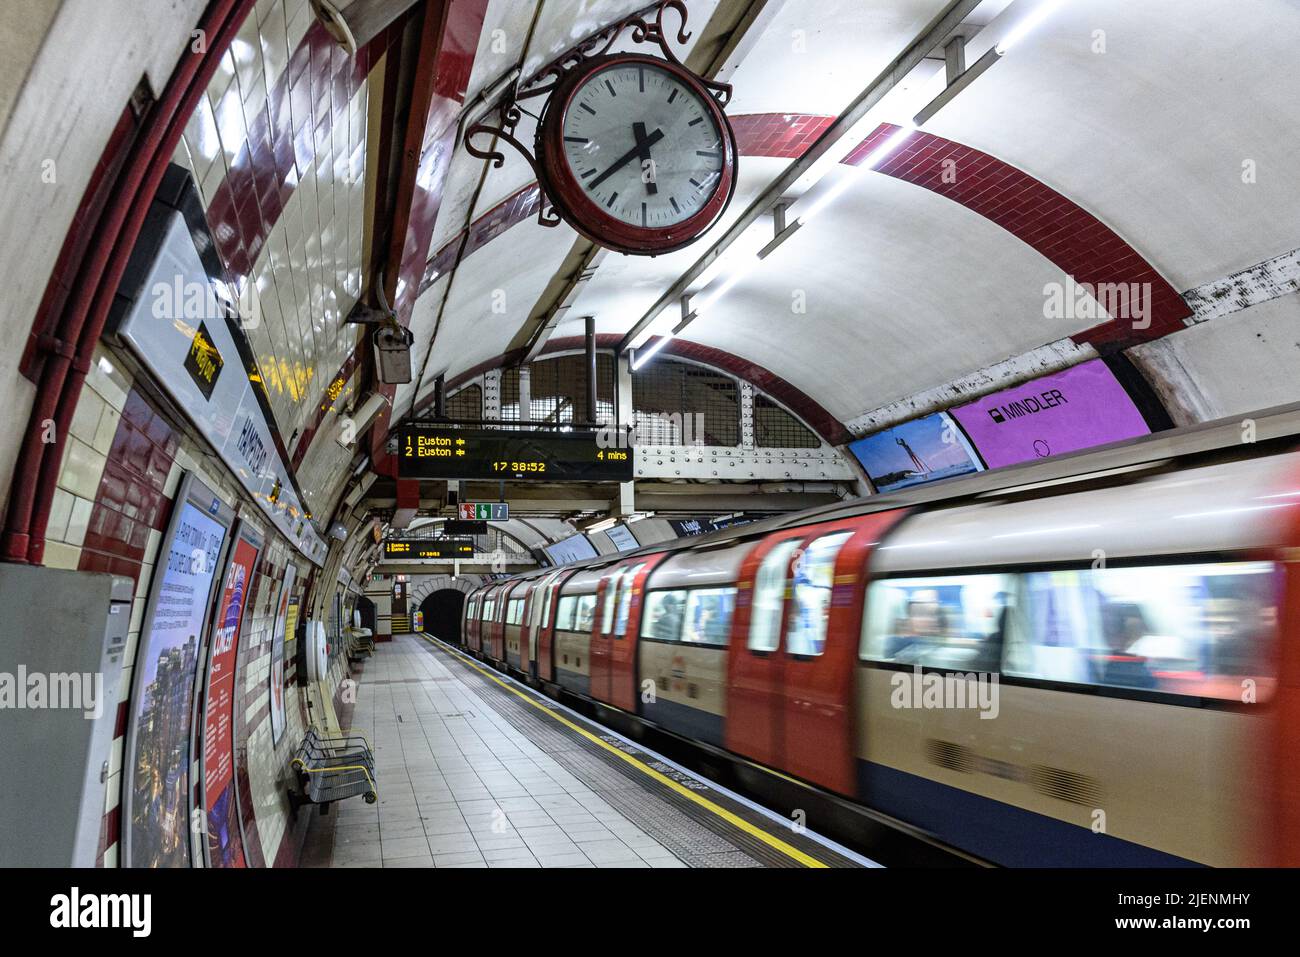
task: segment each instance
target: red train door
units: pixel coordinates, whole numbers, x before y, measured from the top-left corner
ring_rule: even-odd
[[[597,610],[591,646],[591,696],[632,713],[637,711],[636,663],[640,616],[645,583],[653,567],[663,559],[664,553],[627,561],[612,567],[602,579],[597,592]]]
[[[495,606],[489,634],[484,643],[484,650],[488,657],[494,661],[503,660],[504,633],[505,621],[507,615],[509,595],[515,583],[508,583],[497,590]]]
[[[549,611],[550,586],[559,573],[552,573],[539,579],[534,579],[530,584],[524,610],[520,634],[520,670],[527,675],[535,677],[537,673],[537,659],[540,633],[545,622],[544,617]]]
[[[538,634],[536,657],[536,674],[544,680],[555,682],[554,666],[554,624],[556,620],[559,600],[559,593],[563,585],[574,573],[570,571],[557,573],[548,587]]]
[[[903,513],[896,510],[828,524],[803,541],[792,565],[783,636],[781,769],[842,794],[854,794],[854,685],[869,558],[873,547]]]
[[[591,640],[589,650],[589,693],[593,698],[603,701],[610,701],[610,647],[611,641],[605,633],[604,622],[605,607],[609,604],[612,623],[613,591],[616,587],[623,569],[616,565],[604,573],[597,586],[596,605],[592,620]]]
[[[783,740],[780,642],[789,569],[793,554],[807,532],[785,530],[760,541],[743,560],[739,574],[737,603],[728,655],[727,706],[724,740],[728,749],[770,766],[778,767]]]

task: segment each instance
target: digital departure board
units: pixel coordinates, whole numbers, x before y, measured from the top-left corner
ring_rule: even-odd
[[[399,559],[420,560],[465,558],[474,556],[475,549],[473,541],[461,539],[401,539],[385,541],[383,545],[384,557],[388,559]]]
[[[414,423],[402,427],[398,434],[398,478],[437,479],[555,481],[618,482],[633,480],[633,448],[602,448],[595,432],[516,432],[481,429],[458,429],[434,424]]]

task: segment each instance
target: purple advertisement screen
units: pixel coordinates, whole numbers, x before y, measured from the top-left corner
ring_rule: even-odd
[[[996,468],[1148,434],[1151,430],[1125,390],[1101,360],[1092,360],[1057,374],[1043,377],[951,410],[988,467]]]

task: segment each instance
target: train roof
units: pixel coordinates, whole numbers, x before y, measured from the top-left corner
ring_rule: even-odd
[[[1230,417],[1061,455],[1044,460],[959,476],[896,492],[885,493],[773,517],[696,536],[655,543],[633,550],[584,560],[563,566],[577,570],[598,569],[645,555],[689,549],[724,548],[756,539],[776,530],[838,520],[891,509],[909,509],[922,505],[1019,496],[1055,486],[1079,483],[1103,484],[1130,481],[1139,477],[1186,466],[1189,459],[1219,460],[1248,458],[1288,451],[1300,444],[1300,402],[1265,410],[1248,417]]]

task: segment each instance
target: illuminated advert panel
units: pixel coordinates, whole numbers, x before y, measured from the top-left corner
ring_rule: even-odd
[[[169,524],[159,549],[134,663],[133,690],[123,761],[122,859],[124,867],[189,867],[194,850],[190,823],[194,809],[191,779],[197,742],[196,683],[214,592],[221,581],[221,557],[234,519],[232,511],[194,474],[187,474],[178,490]]]
[[[988,466],[994,468],[1101,445],[1151,433],[1148,424],[1128,394],[1102,360],[1097,359],[989,396],[951,410],[954,416]]]
[[[851,443],[848,448],[858,459],[878,492],[883,493],[982,470],[981,463],[958,428],[953,423],[946,413],[935,413],[884,430]]]
[[[414,423],[402,427],[398,434],[398,477],[420,479],[547,481],[621,482],[633,479],[634,450],[630,448],[602,448],[595,432],[550,433],[450,428],[434,424]]]
[[[135,297],[121,296],[124,311],[115,332],[167,392],[275,526],[307,559],[321,566],[328,548],[309,520],[306,507],[299,499],[288,463],[282,459],[250,377],[244,366],[225,308],[209,278],[182,213],[155,207],[150,219],[159,244],[155,258],[145,266],[136,266]]]

